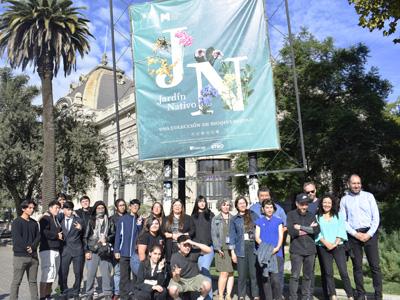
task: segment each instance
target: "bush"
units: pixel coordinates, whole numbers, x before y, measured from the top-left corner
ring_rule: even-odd
[[[385,280],[395,282],[400,282],[400,231],[399,229],[396,231],[392,231],[391,233],[387,233],[384,231],[381,232],[379,245],[380,257],[381,258],[380,263],[381,268],[384,281]]]

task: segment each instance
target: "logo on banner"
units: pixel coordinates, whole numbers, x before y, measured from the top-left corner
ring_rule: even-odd
[[[175,92],[169,96],[160,95],[158,101],[158,105],[166,105],[168,111],[187,110],[191,110],[191,115],[194,116],[208,114],[213,114],[213,105],[217,101],[222,101],[224,109],[234,111],[244,111],[246,106],[253,91],[249,86],[253,78],[254,69],[248,64],[243,63],[248,59],[247,56],[230,57],[224,58],[223,51],[212,47],[196,49],[193,53],[194,63],[183,64],[185,49],[186,47],[188,52],[193,43],[193,37],[186,31],[188,27],[179,27],[165,30],[161,32],[169,37],[161,36],[157,38],[153,45],[153,55],[147,57],[148,73],[155,77],[155,83],[159,88],[168,89],[178,86],[184,78],[185,68],[193,68],[196,75],[197,93],[197,101],[188,101],[187,96],[179,92]],[[207,80],[209,84],[203,85],[203,78]]]

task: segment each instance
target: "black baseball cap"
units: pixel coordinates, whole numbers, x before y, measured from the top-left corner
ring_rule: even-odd
[[[129,204],[132,205],[136,204],[140,206],[141,204],[139,200],[137,199],[133,199],[131,200],[130,200]]]
[[[310,199],[306,193],[301,193],[297,195],[296,198],[296,202],[300,204],[301,203],[309,203],[310,201]]]

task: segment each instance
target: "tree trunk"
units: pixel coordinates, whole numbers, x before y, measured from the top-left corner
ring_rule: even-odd
[[[52,82],[53,74],[53,62],[47,54],[44,58],[40,59],[40,63],[38,67],[38,73],[41,79],[43,107],[43,139],[44,143],[43,158],[42,190],[41,200],[42,199],[42,207],[47,207],[50,201],[54,200],[56,196],[56,186],[55,163],[55,132],[54,125],[53,102]]]

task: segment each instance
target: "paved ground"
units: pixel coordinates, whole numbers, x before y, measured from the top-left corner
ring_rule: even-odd
[[[12,261],[12,250],[10,246],[0,245],[0,300],[9,299],[9,294],[11,281],[13,272]],[[22,300],[26,300],[30,299],[29,291],[26,277],[24,277],[20,287],[19,298]],[[400,296],[390,295],[384,295],[384,300],[400,300]],[[338,295],[338,299],[347,299],[345,294],[343,290],[337,290]],[[69,286],[71,286],[73,282],[73,273],[71,269],[69,279]],[[315,293],[321,295],[321,290],[317,288]],[[212,286],[217,286],[216,281]],[[236,295],[232,299],[237,300]],[[40,278],[40,267],[39,270],[39,274],[38,278]],[[314,297],[314,299],[319,299],[318,297]],[[373,299],[373,297],[369,297],[369,299]],[[284,289],[287,290],[287,285]],[[56,284],[52,287],[55,288]]]

